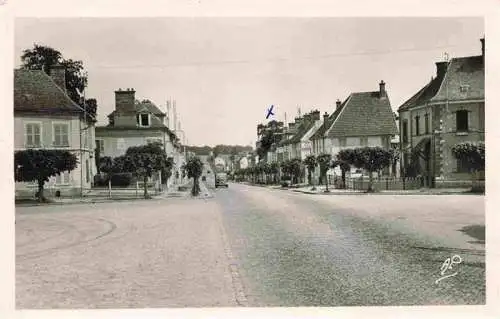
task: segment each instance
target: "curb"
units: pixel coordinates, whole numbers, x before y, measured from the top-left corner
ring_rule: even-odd
[[[436,195],[469,195],[484,196],[484,193],[472,193],[467,190],[461,191],[445,191],[439,192],[417,191],[400,192],[392,191],[383,191],[371,193],[351,191],[344,192],[340,192],[330,191],[329,193],[319,192],[315,192],[290,188],[277,188],[269,187],[264,185],[245,183],[240,183],[244,185],[265,188],[286,191],[290,191],[300,193],[315,195]]]
[[[402,193],[396,192],[376,192],[372,193],[360,192],[331,192],[327,193],[323,192],[319,193],[315,192],[297,190],[293,190],[293,192],[315,195],[404,195],[424,195],[428,196],[451,195],[469,195],[484,196],[484,194],[476,194],[465,191],[463,192],[441,192],[437,193],[427,192],[400,192]]]
[[[39,203],[15,203],[15,207],[28,207],[49,206],[60,206],[67,205],[86,204],[109,203],[117,202],[132,201],[160,200],[167,198],[180,198],[185,196],[183,195],[180,196],[176,195],[167,195],[160,197],[153,197],[148,199],[142,198],[116,198],[106,199],[84,200],[79,200],[64,202]]]

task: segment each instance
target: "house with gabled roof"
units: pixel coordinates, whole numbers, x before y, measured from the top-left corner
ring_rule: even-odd
[[[320,111],[316,110],[304,115],[301,120],[296,132],[290,140],[292,146],[291,153],[291,158],[298,158],[304,160],[308,155],[312,154],[312,144],[310,138],[317,129],[318,129],[322,122],[321,119]]]
[[[117,157],[125,154],[126,150],[130,147],[135,146],[145,145],[152,142],[160,142],[163,146],[167,156],[174,158],[175,164],[175,170],[180,173],[180,161],[181,147],[179,139],[171,129],[165,124],[167,114],[163,112],[152,102],[148,100],[139,101],[135,99],[135,89],[129,89],[124,90],[120,89],[115,92],[115,110],[108,115],[108,126],[96,126],[96,144],[100,151],[101,156]],[[172,177],[169,182],[173,181]],[[171,176],[175,176],[175,172]]]
[[[455,159],[451,151],[452,147],[460,142],[473,141],[484,141],[485,134],[484,55],[484,39],[481,39],[482,55],[454,58],[448,61],[436,63],[436,75],[422,88],[399,107],[400,147],[403,174],[407,176],[423,175],[429,186],[436,186],[436,182],[442,183],[446,180],[468,180],[470,176],[467,165]]]
[[[292,159],[292,145],[291,140],[296,133],[301,120],[299,117],[296,117],[294,122],[288,123],[288,126],[284,128],[283,133],[281,140],[277,143],[276,148],[276,157],[278,162],[283,162]]]
[[[75,154],[78,160],[77,167],[72,171],[63,173],[50,179],[45,186],[48,195],[53,196],[58,193],[62,196],[83,194],[90,190],[93,183],[93,175],[97,171],[95,163],[95,145],[94,140],[95,134],[94,125],[97,120],[69,97],[66,87],[66,69],[60,65],[56,65],[51,68],[50,75],[41,70],[34,70],[18,69],[14,70],[14,150],[39,149],[56,149],[67,150]],[[36,183],[22,182],[15,182],[16,197],[33,197],[37,189]]]
[[[377,146],[389,149],[391,146],[391,141],[398,132],[396,122],[386,90],[384,80],[379,83],[379,90],[367,92],[357,92],[350,94],[348,98],[343,102],[337,101],[336,109],[330,116],[324,115],[323,124],[319,128],[312,136],[314,153],[317,155],[324,153],[331,154],[333,159],[339,151],[343,149],[354,148],[368,146],[373,147]]]

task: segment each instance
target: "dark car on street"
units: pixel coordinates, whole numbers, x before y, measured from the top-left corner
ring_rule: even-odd
[[[228,187],[227,178],[227,174],[225,173],[216,173],[215,176],[215,187]]]

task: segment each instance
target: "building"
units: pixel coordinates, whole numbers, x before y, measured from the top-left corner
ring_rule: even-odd
[[[175,170],[179,171],[179,163],[181,155],[181,146],[178,138],[168,127],[165,122],[167,116],[158,107],[149,100],[137,101],[135,98],[135,91],[131,89],[122,90],[115,91],[115,110],[108,115],[109,123],[105,126],[96,126],[96,144],[99,150],[101,156],[117,157],[125,154],[126,150],[132,146],[138,146],[153,142],[160,142],[163,146],[167,155],[174,158],[175,166],[170,183],[175,179]]]
[[[50,76],[41,70],[24,70],[20,69],[14,71],[14,150],[39,149],[55,149],[68,150],[76,155],[78,160],[77,167],[72,171],[63,173],[45,183],[46,195],[53,196],[58,190],[62,196],[69,195],[80,195],[90,190],[96,170],[94,151],[95,121],[94,117],[88,114],[68,96],[66,86],[65,69],[61,66],[53,66]],[[27,196],[32,198],[37,190],[37,183],[16,183],[16,196],[22,197]]]
[[[467,165],[456,160],[451,151],[452,147],[460,142],[473,141],[484,141],[485,135],[484,56],[484,39],[481,39],[481,55],[455,58],[448,61],[436,62],[436,76],[414,95],[399,107],[400,143],[400,149],[402,156],[402,175],[411,176],[423,175],[429,186],[435,186],[435,182],[447,180],[466,180],[470,179],[467,169]]]
[[[336,109],[329,117],[326,113],[323,117],[323,123],[312,136],[314,154],[317,155],[324,153],[330,154],[334,159],[340,150],[352,148],[365,147],[381,147],[387,149],[391,148],[391,141],[398,133],[396,122],[385,86],[385,81],[379,82],[379,90],[368,92],[357,92],[350,94],[348,98],[343,102],[337,101]],[[389,170],[384,171],[385,174],[394,173]]]
[[[291,158],[298,158],[304,161],[307,156],[312,154],[312,143],[310,138],[316,130],[320,127],[322,123],[321,118],[320,111],[316,110],[304,115],[300,120],[299,118],[298,126],[296,131],[292,138],[287,141],[291,146]]]

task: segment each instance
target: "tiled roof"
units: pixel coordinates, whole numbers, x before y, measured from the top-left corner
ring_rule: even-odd
[[[413,108],[414,107],[420,106],[426,103],[436,94],[440,87],[443,81],[444,76],[439,76],[434,78],[425,86],[409,99],[399,107],[398,111],[401,111]]]
[[[316,121],[312,118],[304,118],[300,124],[295,135],[289,140],[289,143],[292,144],[299,143],[303,136],[314,126],[315,122]]]
[[[363,136],[394,135],[398,134],[398,132],[395,120],[388,97],[386,98],[380,98],[380,91],[368,92],[352,93],[330,128],[329,127],[328,137]]]
[[[424,104],[430,102],[438,102],[447,100],[457,101],[462,100],[475,99],[484,100],[484,61],[482,56],[470,56],[472,57],[453,58],[450,62],[443,77],[439,76],[432,80],[412,97],[399,107],[398,111],[404,111]]]
[[[311,137],[310,139],[313,140],[320,139],[324,137],[324,135],[329,127],[331,127],[331,126],[344,106],[347,100],[346,100],[331,114]]]
[[[156,105],[151,102],[137,102],[136,100],[135,106],[135,110],[141,112],[144,110],[148,113],[151,113],[157,116],[165,116],[166,114],[161,111]],[[113,110],[108,116],[108,117],[112,117],[115,115],[116,111],[117,110]]]
[[[291,143],[290,141],[297,132],[297,126],[296,126],[292,128],[289,127],[287,132],[284,133],[283,139],[279,142],[278,147],[287,145]],[[287,136],[292,136],[292,137],[287,139]]]
[[[56,112],[59,114],[69,113],[67,114],[83,113],[83,109],[77,104],[53,81],[51,77],[41,70],[32,70],[16,69],[14,72],[14,111],[39,112]]]
[[[485,79],[484,68],[484,63],[483,56],[472,56],[470,57],[454,58],[452,59],[448,68],[442,84],[435,96],[431,98],[431,102],[443,101],[447,99],[457,101],[462,100],[477,99],[484,100],[485,96],[484,91],[484,83]]]

